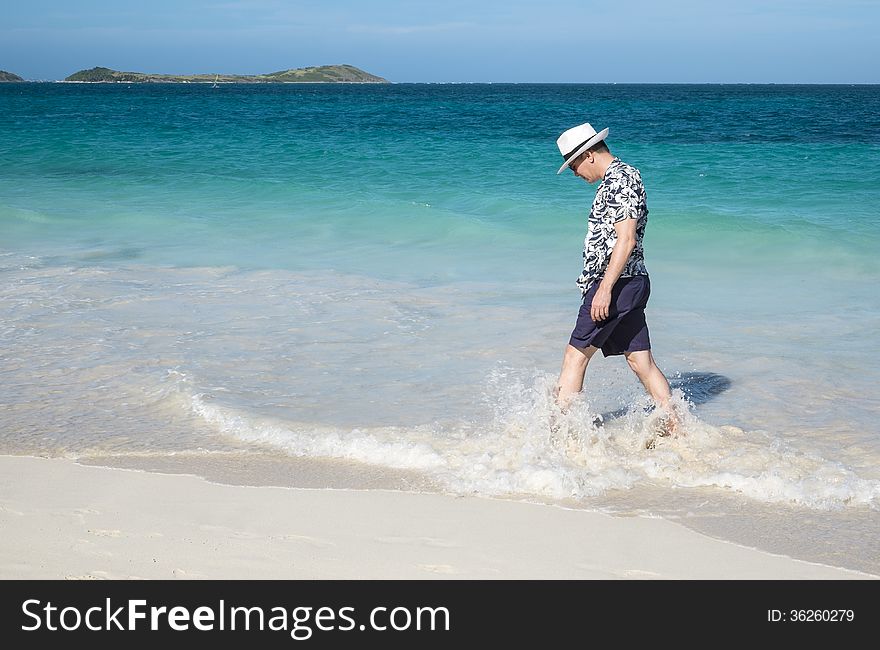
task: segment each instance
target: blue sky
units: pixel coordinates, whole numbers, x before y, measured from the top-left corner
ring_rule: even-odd
[[[29,79],[61,79],[75,71],[100,65],[120,70],[185,74],[201,72],[262,73],[312,65],[348,63],[397,82],[549,82],[880,83],[880,0],[580,0],[406,0],[152,0],[148,3],[119,0],[3,0],[0,27],[0,67]]]

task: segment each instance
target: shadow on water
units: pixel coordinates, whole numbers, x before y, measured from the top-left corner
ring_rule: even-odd
[[[701,405],[711,400],[716,396],[730,388],[732,383],[730,379],[720,374],[707,372],[685,372],[671,379],[669,383],[672,390],[680,389],[689,402],[694,405]],[[622,408],[614,411],[602,414],[602,420],[606,421],[624,416],[628,413],[629,408]]]
[[[670,381],[670,386],[673,390],[677,388],[682,390],[688,401],[695,405],[704,404],[721,393],[729,389],[732,383],[730,379],[717,373],[691,372],[681,374]]]

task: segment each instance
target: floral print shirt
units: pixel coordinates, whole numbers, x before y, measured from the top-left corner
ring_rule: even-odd
[[[644,262],[643,241],[648,212],[645,191],[639,170],[615,158],[609,165],[599,186],[589,214],[588,229],[585,239],[583,253],[584,267],[576,283],[584,295],[604,274],[617,239],[614,224],[628,218],[637,219],[635,248],[628,259],[620,277],[648,275]]]

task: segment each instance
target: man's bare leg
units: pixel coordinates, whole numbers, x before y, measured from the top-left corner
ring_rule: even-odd
[[[557,383],[555,395],[557,405],[564,412],[576,394],[582,390],[587,365],[598,348],[591,346],[581,349],[568,344],[566,348],[559,378]]]
[[[630,367],[637,376],[655,403],[667,413],[667,425],[661,435],[669,435],[674,433],[679,423],[678,418],[670,403],[671,393],[669,384],[665,376],[656,364],[650,350],[625,353],[626,359]]]

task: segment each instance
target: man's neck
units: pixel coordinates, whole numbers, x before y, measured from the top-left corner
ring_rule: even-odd
[[[598,166],[599,171],[601,171],[601,178],[604,178],[606,172],[611,163],[615,160],[616,156],[612,154],[603,152],[603,153],[597,155],[596,158]]]

